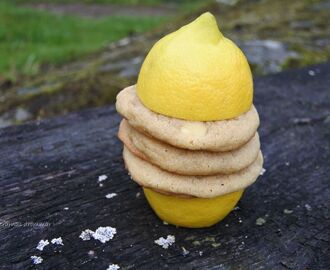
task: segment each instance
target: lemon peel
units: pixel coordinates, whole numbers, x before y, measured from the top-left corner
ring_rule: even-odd
[[[253,93],[253,82],[250,68],[242,51],[230,40],[223,36],[218,27],[216,20],[212,14],[208,12],[203,14],[194,21],[159,40],[149,52],[141,68],[137,83],[137,94],[144,106],[157,113],[176,118],[195,121],[209,121],[222,120],[234,118],[248,111],[252,105]]]
[[[238,191],[209,199],[210,198],[185,198],[169,195],[165,195],[147,188],[143,188],[144,193],[150,205],[160,219],[170,224],[190,228],[199,228],[212,226],[226,217],[235,206],[241,197],[244,190]]]

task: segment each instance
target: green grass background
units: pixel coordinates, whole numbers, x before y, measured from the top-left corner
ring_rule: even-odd
[[[54,65],[75,59],[88,53],[98,50],[108,43],[124,37],[130,34],[142,32],[150,29],[166,20],[166,17],[156,17],[152,16],[144,17],[105,17],[98,19],[83,18],[75,16],[61,16],[16,5],[14,2],[33,2],[33,0],[24,1],[20,0],[12,1],[0,1],[0,76],[7,78],[14,79],[19,75],[33,75],[38,73],[43,64],[50,64]],[[101,2],[125,2],[128,4],[140,2],[162,2],[149,0],[139,1],[124,1],[98,0]]]
[[[192,5],[203,2],[203,0],[41,0],[11,0],[12,2],[19,3],[40,3],[40,2],[44,3],[48,2],[49,3],[75,3],[96,4],[108,4],[129,5],[140,5],[155,6],[165,4],[186,5],[190,4]]]

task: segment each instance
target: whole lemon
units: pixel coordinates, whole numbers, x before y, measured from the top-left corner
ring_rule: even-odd
[[[171,117],[196,121],[209,121],[222,120],[234,118],[248,111],[252,105],[253,93],[253,82],[250,67],[242,51],[230,40],[224,37],[219,30],[216,20],[212,14],[207,12],[203,14],[194,21],[159,40],[149,52],[141,68],[137,83],[137,94],[143,104],[152,111]]]
[[[174,225],[191,228],[199,228],[211,226],[225,218],[235,206],[241,197],[244,190],[241,190],[213,198],[183,198],[159,193],[147,188],[143,188],[146,197],[152,208],[159,217],[162,220]]]

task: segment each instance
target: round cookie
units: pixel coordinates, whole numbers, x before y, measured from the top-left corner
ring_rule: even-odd
[[[117,111],[135,128],[160,140],[177,147],[192,150],[203,150],[219,152],[220,151],[229,151],[238,148],[246,143],[254,136],[259,125],[259,116],[253,105],[250,110],[244,114],[236,118],[228,120],[204,122],[182,120],[164,116],[153,112],[144,106],[140,101],[136,94],[135,86],[130,86],[121,91],[117,96],[116,107]]]
[[[256,158],[260,149],[260,145],[258,133],[248,142],[240,148],[231,151],[225,152],[195,151],[177,148],[151,137],[147,136],[131,127],[126,120],[123,120],[120,125],[118,136],[129,150],[139,157],[163,169],[174,173],[186,175],[202,175],[225,174],[233,173],[241,170],[249,166]]]
[[[236,191],[241,190],[255,182],[262,168],[263,160],[261,152],[259,152],[257,159],[248,167],[236,173],[228,175],[198,176],[185,176],[172,173],[162,170],[154,165],[153,165],[134,155],[124,146],[123,155],[126,167],[130,173],[133,180],[141,185],[141,186],[153,189],[157,189],[167,191],[172,193],[185,194],[202,198],[211,198]]]

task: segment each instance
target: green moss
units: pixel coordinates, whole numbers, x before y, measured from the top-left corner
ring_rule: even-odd
[[[41,3],[39,2],[48,3],[57,3],[61,4],[74,3],[95,4],[106,4],[127,5],[132,5],[136,6],[140,5],[153,6],[157,6],[167,4],[191,4],[193,5],[197,3],[203,2],[203,0],[182,0],[178,1],[174,0],[42,0],[44,1],[36,0],[11,0],[12,2],[21,4],[32,3]]]
[[[205,242],[215,242],[215,237],[207,237],[202,241]]]
[[[197,237],[194,236],[190,236],[188,237],[184,240],[191,241],[193,240]]]
[[[201,242],[196,240],[195,242],[194,240],[192,244],[195,246],[200,246],[201,244]]]
[[[313,50],[309,48],[297,45],[292,46],[291,49],[295,51],[299,54],[299,57],[295,58],[288,58],[284,64],[282,65],[283,70],[292,68],[296,68],[315,64],[324,62],[329,60],[330,58],[330,48],[321,51]]]

